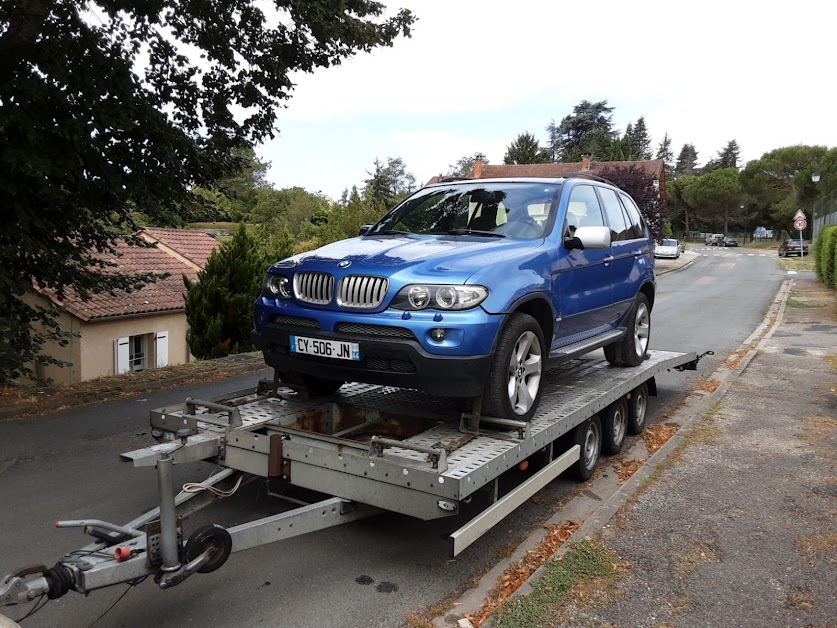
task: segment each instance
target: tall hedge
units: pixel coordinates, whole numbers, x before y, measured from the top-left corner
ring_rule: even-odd
[[[833,288],[837,288],[837,275],[834,270],[837,268],[837,225],[823,227],[819,232],[817,240],[815,264],[816,273],[822,282],[826,285]]]
[[[269,264],[258,250],[257,243],[242,224],[231,240],[212,253],[196,282],[192,282],[184,276],[186,286],[185,305],[187,320],[190,328],[187,334],[187,342],[192,355],[202,359],[221,357],[231,353],[252,351],[253,307],[255,300],[259,294],[266,269]]]

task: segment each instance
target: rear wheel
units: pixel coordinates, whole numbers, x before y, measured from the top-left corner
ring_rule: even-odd
[[[291,372],[279,372],[279,377],[283,382],[308,389],[309,395],[316,396],[321,396],[331,394],[340,388],[345,382],[341,381],[325,379],[314,376]]]
[[[543,334],[536,320],[527,314],[518,312],[512,314],[501,331],[490,370],[487,386],[483,395],[484,414],[491,416],[528,421],[535,414],[541,395],[541,383],[545,356]]]
[[[628,415],[627,403],[624,397],[609,405],[604,411],[602,415],[602,452],[607,455],[614,455],[620,452],[623,447],[627,433]]]
[[[573,433],[573,444],[580,447],[580,458],[571,468],[571,473],[576,479],[584,481],[592,477],[599,460],[602,442],[602,428],[599,416],[595,415],[576,427]]]
[[[633,309],[629,316],[626,334],[621,341],[604,347],[605,358],[613,365],[637,366],[642,363],[646,356],[650,339],[651,325],[649,301],[643,293],[638,293]]]
[[[636,435],[640,434],[643,430],[646,423],[649,394],[648,383],[643,383],[637,387],[631,392],[628,404],[628,417],[627,430],[629,434]]]

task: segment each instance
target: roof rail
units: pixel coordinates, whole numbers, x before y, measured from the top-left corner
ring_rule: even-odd
[[[435,182],[436,183],[453,182],[458,181],[469,180],[473,180],[469,177],[459,177],[453,176],[451,177],[446,177],[442,178]]]
[[[565,178],[581,178],[593,180],[600,182],[606,183],[615,187],[620,187],[611,181],[601,177],[591,174],[587,172],[580,172],[569,173],[562,176]]]

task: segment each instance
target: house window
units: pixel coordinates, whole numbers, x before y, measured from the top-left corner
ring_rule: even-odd
[[[148,346],[147,335],[136,335],[127,337],[119,338],[114,341],[114,373],[120,374],[132,371],[144,371],[148,366],[147,360],[148,352]]]
[[[146,339],[145,335],[129,336],[129,371],[143,371],[146,367],[146,357],[147,353],[146,346]]]

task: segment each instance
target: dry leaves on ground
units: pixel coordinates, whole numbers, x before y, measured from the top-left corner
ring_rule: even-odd
[[[646,428],[642,435],[642,437],[645,441],[649,454],[652,455],[662,447],[678,430],[676,426],[661,424],[656,424]]]
[[[646,461],[643,459],[633,459],[621,463],[621,464],[613,466],[619,478],[618,483],[621,485],[625,483],[642,465]]]

